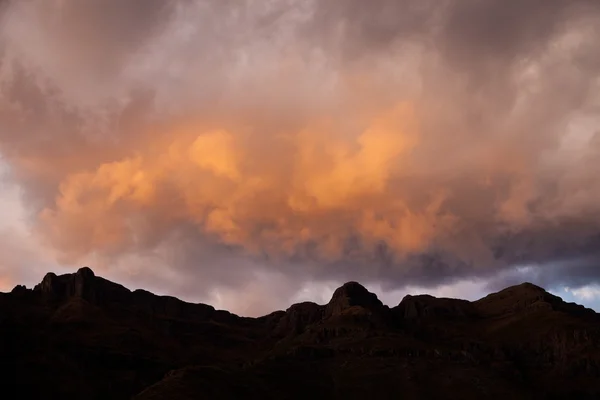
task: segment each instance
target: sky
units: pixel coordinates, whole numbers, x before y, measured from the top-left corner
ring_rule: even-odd
[[[305,300],[326,302],[335,288],[350,279],[361,282],[393,307],[407,292],[473,299],[522,281],[535,283],[566,299],[600,310],[600,53],[600,3],[596,0],[155,0],[0,0],[0,290],[9,290],[18,283],[34,286],[46,272],[67,273],[87,264],[99,275],[127,285],[256,316]]]

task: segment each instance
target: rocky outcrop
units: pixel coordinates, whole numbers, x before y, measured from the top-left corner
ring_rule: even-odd
[[[217,311],[210,305],[188,303],[170,296],[158,296],[147,291],[139,289],[132,292],[123,286],[100,277],[97,277],[89,267],[83,267],[73,274],[57,275],[53,273],[46,274],[41,283],[35,286],[34,291],[42,295],[47,301],[56,302],[63,302],[72,298],[79,298],[95,305],[110,305],[129,308],[134,311],[150,315],[154,317],[177,319],[193,321],[205,321],[211,319],[223,322],[232,322],[240,318],[226,311]]]
[[[46,274],[41,283],[35,286],[33,292],[41,295],[45,301],[53,303],[60,304],[76,299],[80,299],[97,306],[105,306],[125,308],[134,312],[148,315],[154,318],[163,318],[188,321],[200,322],[209,320],[221,323],[247,323],[248,319],[241,318],[227,311],[217,310],[210,305],[189,303],[170,296],[159,296],[141,289],[131,291],[123,286],[100,277],[96,276],[90,268],[84,267],[73,274],[57,275],[53,273]],[[76,302],[72,304],[80,304]]]
[[[347,282],[335,291],[329,303],[326,305],[324,315],[326,317],[338,316],[348,312],[351,309],[355,307],[359,307],[372,313],[382,313],[386,308],[378,298],[376,294],[370,292],[363,286],[356,282]]]
[[[11,294],[17,295],[21,295],[27,293],[29,290],[23,285],[17,285],[12,289]]]
[[[159,316],[180,319],[184,319],[198,321],[203,321],[212,317],[215,313],[215,309],[211,306],[203,304],[194,304],[185,302],[170,296],[157,296],[147,291],[138,289],[133,292],[130,299],[131,305],[137,310],[157,317]]]
[[[276,334],[283,335],[296,335],[302,333],[310,325],[318,322],[322,320],[324,315],[324,306],[322,306],[312,302],[304,302],[302,303],[294,304],[286,310],[284,315],[280,319],[276,328]]]
[[[438,298],[428,295],[419,295],[415,296],[407,295],[403,299],[398,306],[391,309],[395,317],[408,320],[422,318],[432,317],[457,319],[458,318],[469,318],[477,316],[477,311],[471,302],[465,300],[444,298]]]
[[[54,273],[47,273],[44,277],[41,283],[34,287],[34,291],[41,293],[47,299],[53,301],[60,301],[72,297],[78,297],[94,304],[121,303],[127,301],[130,291],[123,286],[99,277],[96,277],[93,271],[87,267],[82,267],[74,274],[67,274],[58,276]]]
[[[57,298],[64,297],[65,293],[64,283],[55,273],[49,272],[44,277],[41,283],[34,287],[34,291],[39,291],[45,296],[51,298]]]
[[[75,274],[71,274],[58,276],[54,273],[47,273],[44,277],[41,283],[35,286],[34,291],[39,291],[44,296],[53,300],[59,300],[75,296],[84,298],[89,301],[95,301],[95,275],[91,269],[85,267],[78,270]]]
[[[592,316],[596,314],[593,310],[588,309],[580,305],[565,302],[559,297],[547,292],[543,288],[527,282],[525,283],[507,288],[499,292],[491,294],[473,303],[478,312],[489,317],[526,312],[547,311],[553,310],[567,313],[572,315],[585,316]]]

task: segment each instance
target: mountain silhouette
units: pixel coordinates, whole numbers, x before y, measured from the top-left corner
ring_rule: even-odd
[[[600,398],[600,315],[580,305],[569,303],[530,283],[513,286],[473,302],[425,295],[407,296],[395,307],[388,307],[358,282],[348,282],[336,290],[327,305],[304,302],[259,318],[244,318],[203,304],[192,304],[167,296],[158,296],[143,290],[132,290],[95,275],[90,268],[82,268],[73,274],[57,275],[49,272],[32,290],[19,285],[9,293],[0,293],[0,361],[3,371],[0,381],[5,392],[18,393],[22,398],[53,399],[255,399],[473,399],[477,398],[504,399]]]

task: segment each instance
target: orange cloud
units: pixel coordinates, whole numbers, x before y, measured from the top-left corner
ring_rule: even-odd
[[[298,154],[295,175],[295,191],[290,199],[290,205],[297,210],[309,209],[314,206],[322,208],[338,208],[346,206],[354,200],[362,196],[381,194],[385,191],[388,180],[403,164],[402,156],[417,144],[417,130],[414,112],[408,105],[402,104],[394,108],[376,116],[355,140],[349,140],[345,137],[339,138],[331,138],[332,131],[336,131],[330,122],[320,129],[303,131],[297,137]]]
[[[349,235],[358,235],[365,244],[375,246],[378,241],[385,241],[400,254],[424,250],[438,231],[449,227],[450,219],[439,214],[444,197],[438,194],[431,196],[430,202],[416,208],[410,208],[399,189],[390,187],[390,182],[401,177],[410,170],[410,153],[419,143],[418,120],[411,104],[401,103],[366,118],[347,119],[347,127],[334,120],[320,120],[294,133],[271,137],[274,149],[285,149],[284,159],[275,156],[271,165],[254,161],[270,156],[247,144],[248,137],[233,130],[210,130],[194,132],[193,126],[170,133],[171,143],[160,153],[147,151],[117,162],[103,164],[94,171],[72,174],[62,181],[54,207],[44,209],[40,217],[48,238],[74,260],[94,251],[116,251],[131,245],[137,233],[132,217],[154,213],[171,222],[193,221],[199,231],[215,237],[223,243],[241,246],[250,252],[266,252],[288,256],[307,243],[319,243],[317,250],[321,256],[334,259],[340,256]]]
[[[234,137],[229,133],[225,131],[215,131],[202,134],[196,138],[192,145],[189,153],[191,161],[200,167],[211,171],[217,176],[223,176],[235,181],[240,179],[240,174],[237,163],[240,156],[236,153]]]

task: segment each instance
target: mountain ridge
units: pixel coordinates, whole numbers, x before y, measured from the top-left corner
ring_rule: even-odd
[[[275,310],[267,314],[257,317],[239,316],[226,310],[217,310],[214,306],[204,303],[189,302],[170,295],[157,295],[142,288],[130,289],[122,285],[96,275],[90,267],[82,267],[75,272],[58,275],[52,272],[48,272],[39,284],[30,289],[24,285],[18,284],[9,292],[0,292],[0,294],[19,293],[24,293],[28,291],[40,291],[47,294],[51,292],[55,295],[75,294],[85,298],[93,293],[82,293],[89,288],[94,279],[100,282],[104,287],[111,287],[113,292],[119,292],[123,295],[127,292],[131,294],[138,293],[145,293],[161,299],[172,300],[190,305],[208,306],[217,311],[223,311],[242,318],[263,318],[270,314],[285,310]],[[438,297],[427,294],[406,294],[396,306],[391,307],[382,303],[375,294],[368,291],[365,286],[355,281],[348,281],[335,290],[329,303],[319,304],[309,300],[290,305],[288,309],[300,304],[309,303],[325,306],[329,305],[336,296],[336,292],[352,287],[362,292],[364,296],[374,295],[375,302],[379,302],[384,307],[393,308],[397,307],[405,300],[413,298],[433,298],[441,301],[456,300],[471,303],[480,303],[491,297],[497,296],[503,293],[512,293],[524,288],[541,293],[547,299],[554,298],[567,305],[573,305],[580,309],[598,314],[595,310],[573,302],[566,302],[561,297],[552,294],[542,287],[529,282],[509,286],[501,290],[489,294],[477,300],[468,300],[452,297]]]
[[[47,274],[32,290],[18,284],[10,293],[0,294],[0,338],[6,345],[0,354],[3,366],[15,372],[13,377],[2,377],[5,385],[33,397],[171,399],[197,398],[201,392],[205,398],[305,398],[319,391],[333,398],[395,398],[393,394],[403,393],[406,398],[447,398],[449,389],[462,395],[453,398],[501,397],[528,398],[552,398],[557,395],[600,396],[600,314],[579,305],[567,302],[530,283],[512,286],[474,301],[407,294],[397,305],[390,308],[358,282],[350,281],[336,289],[328,303],[301,302],[257,318],[243,317],[200,303],[189,303],[170,296],[158,296],[142,289],[131,290],[101,277],[85,266],[72,274]],[[309,380],[300,390],[292,381],[292,377]]]

